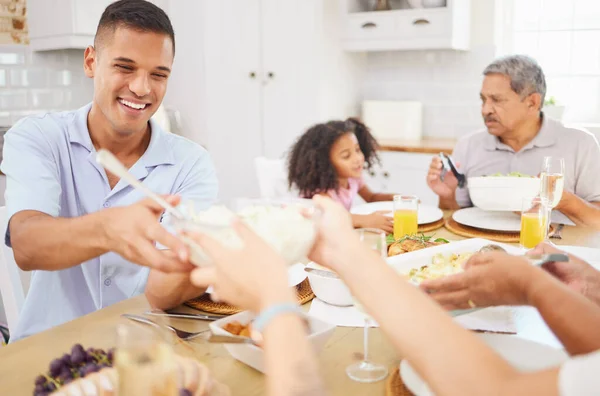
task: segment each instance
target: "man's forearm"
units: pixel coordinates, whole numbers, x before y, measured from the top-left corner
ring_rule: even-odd
[[[565,285],[551,276],[536,268],[536,275],[530,282],[531,286],[528,299],[530,304],[538,309],[544,320],[564,346],[570,354],[584,354],[600,349],[600,336],[598,330],[600,326],[600,307],[589,299],[571,290]]]
[[[107,252],[107,239],[103,228],[104,216],[102,212],[98,212],[75,218],[56,218],[37,211],[23,211],[14,215],[10,222],[10,230],[11,242],[16,262],[22,270],[45,270],[50,271],[70,268]]]
[[[190,281],[190,277],[189,273],[166,273],[151,269],[145,291],[145,295],[150,305],[154,308],[164,310],[170,309],[180,305],[186,301],[202,295],[206,289],[193,286]]]
[[[578,225],[582,225],[592,227],[596,229],[600,229],[600,202],[594,202],[590,203],[571,193],[565,192],[563,198],[560,203],[556,208],[571,219]]]

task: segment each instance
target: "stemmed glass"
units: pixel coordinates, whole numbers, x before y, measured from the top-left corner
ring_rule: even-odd
[[[552,210],[558,205],[562,197],[564,185],[565,162],[563,158],[549,157],[544,157],[540,177],[540,197],[545,198],[548,202],[548,227],[550,227]]]
[[[359,382],[368,383],[380,381],[388,375],[388,371],[387,367],[381,364],[375,363],[369,360],[368,351],[368,335],[370,322],[370,318],[362,305],[355,297],[354,302],[355,308],[364,314],[364,330],[363,343],[364,353],[362,361],[352,364],[346,368],[346,373],[351,379]],[[367,245],[370,249],[374,250],[383,257],[387,256],[386,234],[382,230],[376,229],[358,229],[360,240]]]

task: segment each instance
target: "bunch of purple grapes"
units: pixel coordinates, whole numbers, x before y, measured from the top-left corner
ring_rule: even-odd
[[[54,359],[50,364],[48,373],[37,377],[35,383],[34,396],[43,396],[51,393],[74,380],[98,371],[106,367],[112,367],[113,361],[114,348],[107,351],[100,349],[88,348],[86,351],[81,344],[75,344],[71,350],[71,354],[65,354],[60,358]]]

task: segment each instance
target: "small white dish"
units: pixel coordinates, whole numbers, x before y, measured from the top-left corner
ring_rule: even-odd
[[[354,305],[350,291],[343,281],[339,278],[334,278],[318,275],[309,271],[308,277],[311,288],[317,298],[326,303],[332,305],[344,307]],[[325,270],[329,270],[313,262],[312,262],[307,265],[308,268],[313,268]]]
[[[363,215],[370,214],[377,211],[389,211],[388,216],[393,217],[393,201],[382,201],[378,202],[375,202],[358,205],[352,208],[350,213]],[[443,212],[437,207],[430,205],[419,204],[418,215],[418,225],[433,223],[442,219],[443,217]]]
[[[546,345],[523,339],[513,335],[493,334],[476,334],[487,344],[517,369],[524,372],[536,371],[558,366],[568,359],[568,356],[564,350],[554,348]],[[417,396],[433,396],[434,394],[429,388],[427,384],[421,379],[406,360],[403,360],[400,365],[400,373],[402,380],[409,390]]]
[[[264,373],[264,352],[262,348],[251,344],[222,344],[231,355],[235,359],[259,371]],[[312,346],[317,353],[322,350],[334,331],[336,326],[325,322],[319,319],[309,316],[310,331],[308,337]],[[225,324],[236,321],[244,325],[248,324],[255,318],[255,314],[249,311],[245,311],[209,323],[210,330],[217,335],[232,335],[222,328]]]
[[[486,211],[476,207],[467,208],[461,209],[453,213],[452,218],[458,223],[463,225],[481,229],[508,232],[520,232],[521,222],[520,215],[512,212],[494,211]]]

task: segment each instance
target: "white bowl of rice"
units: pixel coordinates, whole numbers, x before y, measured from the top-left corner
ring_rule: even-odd
[[[209,265],[210,261],[199,245],[186,236],[180,232],[194,232],[207,234],[225,246],[232,249],[242,249],[242,241],[232,226],[232,222],[236,217],[240,219],[251,229],[284,258],[289,266],[305,260],[316,238],[317,228],[316,221],[320,213],[310,200],[290,200],[238,199],[230,208],[224,205],[214,205],[203,211],[195,211],[191,202],[182,203],[178,208],[187,216],[187,220],[172,219],[175,230],[180,234],[186,244],[191,248],[192,262],[199,266]]]

